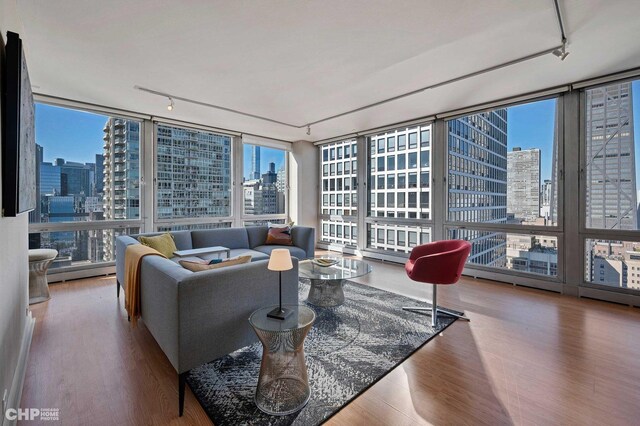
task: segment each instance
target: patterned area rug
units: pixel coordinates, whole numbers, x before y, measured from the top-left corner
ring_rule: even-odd
[[[311,394],[309,402],[301,411],[285,416],[271,416],[263,413],[255,406],[254,395],[259,373],[262,351],[261,343],[253,344],[193,370],[186,381],[215,425],[314,425],[322,423],[431,339],[455,321],[454,317],[440,314],[437,328],[430,327],[430,317],[425,314],[403,311],[401,306],[422,306],[423,302],[353,282],[347,282],[344,287],[346,299],[342,306],[331,308],[321,308],[310,305],[316,312],[316,320],[305,341],[305,351]],[[308,280],[300,281],[300,301],[305,304],[309,288]]]

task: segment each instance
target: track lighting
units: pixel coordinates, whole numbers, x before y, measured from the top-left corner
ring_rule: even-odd
[[[568,56],[570,52],[566,51],[566,44],[563,43],[562,47],[559,49],[554,49],[552,53],[562,61]]]
[[[169,98],[167,109],[172,112],[174,105],[174,98],[183,102],[219,110],[288,127],[299,130],[306,128],[306,134],[311,135],[311,125],[315,125],[342,117],[405,98],[416,95],[430,89],[438,88],[511,66],[545,56],[551,53],[562,61],[569,55],[566,47],[567,39],[561,14],[559,0],[554,0],[556,15],[561,37],[558,45],[520,57],[502,63],[454,77],[416,89],[349,110],[302,124],[289,123],[227,107],[185,97],[135,85],[134,89],[146,92],[153,95]]]

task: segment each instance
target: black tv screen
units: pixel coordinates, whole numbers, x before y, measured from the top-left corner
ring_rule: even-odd
[[[35,209],[36,205],[36,173],[34,103],[27,67],[22,46],[22,41],[17,33],[8,32],[6,45],[2,63],[2,210],[3,216],[12,216]]]

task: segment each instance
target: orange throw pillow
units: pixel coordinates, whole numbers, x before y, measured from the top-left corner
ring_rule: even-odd
[[[291,234],[291,227],[287,226],[282,226],[278,227],[274,226],[275,227],[269,227],[266,241],[264,245],[285,245],[292,246],[293,244]]]

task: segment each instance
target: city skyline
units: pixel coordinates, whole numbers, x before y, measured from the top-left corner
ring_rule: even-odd
[[[536,219],[543,218],[540,200],[543,182],[556,183],[553,175],[559,100],[554,98],[472,114],[448,121],[448,220],[459,222],[543,224]],[[412,219],[431,219],[430,165],[432,136],[431,125],[372,135],[368,138],[370,179],[368,207],[371,216]],[[634,166],[639,154],[638,136],[628,122],[638,120],[638,82],[615,84],[587,91],[587,125],[586,132],[587,162],[595,164],[594,170],[605,170],[611,161],[626,161],[619,175],[590,178],[591,191],[600,190],[609,198],[617,195],[608,182],[631,182],[627,191],[635,192],[638,169]],[[43,168],[41,180],[53,173],[61,173],[60,188],[41,205],[51,221],[84,220],[87,215],[106,214],[111,202],[105,198],[104,210],[98,210],[97,187],[86,186],[101,174],[97,169],[99,153],[104,153],[104,162],[131,150],[107,152],[101,141],[94,145],[86,143],[69,155],[64,155],[66,145],[79,138],[75,128],[65,136],[63,145],[38,150],[42,163],[52,163],[52,172]],[[465,238],[474,244],[469,263],[548,275],[557,275],[557,239],[543,235],[521,235],[517,232],[475,230],[449,230],[449,238]],[[242,150],[244,214],[273,214],[285,212],[283,173],[279,173],[286,160],[286,151],[245,143]],[[231,137],[176,128],[175,152],[168,150],[166,135],[159,131],[157,161],[167,166],[157,173],[203,174],[201,160],[221,160],[225,155],[227,164],[207,178],[207,186],[223,175],[229,182],[231,175]],[[340,148],[323,150],[330,158],[322,185],[329,215],[342,211],[345,216],[357,217],[355,186],[355,158],[345,151],[350,144],[355,156],[354,141]],[[625,251],[614,251],[612,243],[594,241],[588,249],[587,280],[627,286],[626,268],[634,261],[627,252],[638,247],[631,243]],[[228,200],[227,190],[219,197],[209,197],[197,178],[165,176],[158,194],[174,201],[157,208],[178,209],[180,217],[198,217],[195,210],[206,209],[208,199]],[[368,247],[405,252],[416,244],[431,241],[431,228],[418,223],[408,226],[376,221],[366,227]],[[331,236],[353,241],[358,231],[348,221],[322,222]],[[603,217],[629,218],[623,229],[636,229],[637,200],[632,198],[630,207],[603,213]],[[184,133],[201,133],[228,140],[221,151],[208,153],[199,139]],[[81,120],[92,118],[76,128],[87,132],[86,122],[103,133],[107,131],[103,120],[114,120],[106,116],[70,111],[71,115],[82,114]],[[68,250],[85,250],[93,245],[80,245],[71,235],[61,234]],[[52,114],[44,132],[60,128],[59,114]],[[137,181],[135,174],[114,185],[116,198],[127,183]],[[122,209],[137,211],[137,199],[128,195]],[[112,237],[108,230],[103,238],[95,237],[93,246],[102,251],[102,241]],[[610,95],[598,99],[589,97],[597,90],[610,90]],[[594,217],[594,202],[587,198],[587,211]],[[195,195],[193,200],[174,195],[186,191]],[[592,109],[606,112],[604,123],[599,115],[591,114]],[[522,188],[513,187],[512,196],[506,188],[520,181]],[[611,142],[602,131],[615,136],[621,140]],[[534,159],[516,158],[530,155],[534,151],[540,155]],[[509,203],[509,198],[524,198],[520,204]],[[546,198],[553,197],[554,189],[548,188]],[[633,94],[621,95],[618,86]],[[597,147],[605,140],[606,152]],[[196,183],[202,194],[194,192]],[[122,163],[137,160],[137,155]]]
[[[95,161],[95,154],[101,153],[104,122],[108,121],[108,116],[99,114],[36,103],[36,142],[46,148],[44,162],[53,162],[56,157],[83,163]],[[553,138],[552,130],[555,120],[555,99],[541,101],[508,107],[507,111],[509,123],[507,134],[509,152],[515,146],[523,149],[536,148],[541,149],[541,182],[551,177]],[[283,161],[282,151],[261,147],[261,171],[267,170],[269,162],[275,162],[277,171],[282,165]],[[634,122],[640,122],[640,81],[632,81],[633,99],[633,112]],[[250,180],[251,162],[251,148],[247,143],[243,148],[243,177]],[[640,131],[634,135],[636,158],[640,158]],[[640,182],[640,168],[636,169],[636,181]],[[75,129],[71,134],[66,130],[71,127]],[[529,120],[530,116],[536,116],[536,121]]]
[[[52,163],[58,158],[63,158],[67,161],[83,163],[95,163],[95,154],[102,154],[103,148],[104,127],[110,116],[83,111],[36,103],[36,143],[44,148],[43,162]],[[285,156],[282,150],[265,147],[261,147],[261,154],[260,169],[262,173],[268,170],[270,162],[275,162],[277,172],[283,165]],[[244,163],[243,177],[250,180],[251,164],[251,144],[245,144],[243,148]],[[69,128],[73,128],[74,132],[68,132]]]

